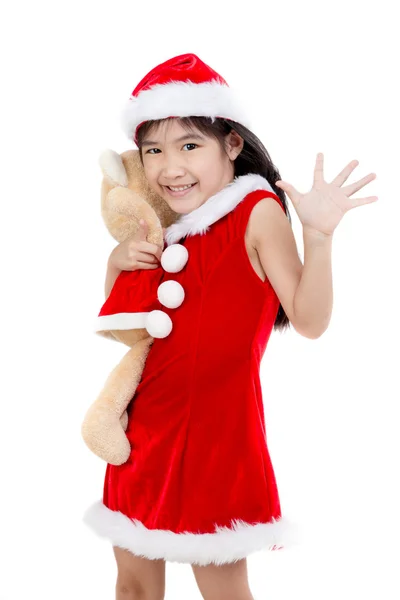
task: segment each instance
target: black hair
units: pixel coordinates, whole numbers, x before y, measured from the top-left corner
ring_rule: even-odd
[[[281,201],[290,225],[292,222],[286,199],[285,192],[273,184],[281,179],[279,171],[273,162],[266,148],[256,135],[240,123],[228,119],[192,116],[178,118],[179,122],[183,128],[190,132],[196,129],[205,135],[214,138],[219,141],[221,147],[225,152],[225,137],[233,130],[239,134],[244,141],[243,149],[234,161],[234,177],[250,174],[258,174],[267,179],[274,191]],[[141,161],[143,165],[142,148],[142,142],[149,131],[154,125],[158,126],[162,122],[176,117],[171,117],[166,119],[145,121],[139,128],[137,135],[137,145],[139,149]],[[273,328],[282,331],[290,327],[290,322],[281,304],[280,304]]]

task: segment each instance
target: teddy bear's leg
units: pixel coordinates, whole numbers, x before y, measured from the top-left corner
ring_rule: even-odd
[[[137,329],[133,330],[114,330],[110,331],[110,334],[113,338],[130,347],[132,347],[139,341],[148,337],[148,333],[146,329],[140,330]],[[120,420],[122,428],[126,431],[128,423],[128,415],[126,409],[121,416]]]
[[[144,365],[153,340],[150,335],[144,339],[137,342],[125,355],[117,366],[109,375],[99,396],[86,413],[81,430],[82,436],[86,444],[92,452],[110,464],[117,465],[123,464],[128,459],[131,449],[123,427],[124,417],[121,422],[121,417],[132,399],[143,372]]]

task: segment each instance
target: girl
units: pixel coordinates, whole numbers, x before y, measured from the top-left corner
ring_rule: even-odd
[[[165,560],[190,563],[203,599],[252,600],[248,583],[246,556],[263,548],[278,549],[296,540],[294,525],[282,516],[274,472],[267,446],[259,368],[272,329],[284,330],[291,324],[303,337],[318,338],[328,327],[332,309],[331,250],[333,231],[349,209],[377,200],[376,196],[354,200],[349,197],[375,177],[375,173],[342,188],[358,161],[352,161],[330,184],[323,179],[323,155],[318,153],[312,190],[304,195],[283,181],[262,144],[247,126],[247,118],[224,79],[192,53],[168,59],[147,74],[134,90],[124,115],[125,132],[138,146],[146,178],[152,188],[178,215],[178,221],[165,230],[166,245],[183,245],[189,258],[180,272],[163,272],[159,249],[145,240],[146,224],[136,237],[119,244],[111,253],[106,280],[106,298],[121,270],[160,269],[159,281],[176,281],[185,291],[184,301],[177,309],[162,308],[173,322],[172,334],[154,339],[138,388],[128,408],[129,419],[126,434],[132,448],[129,460],[120,466],[107,464],[103,499],[88,510],[84,521],[111,541],[118,568],[116,598],[163,599],[165,590]],[[285,196],[287,192],[302,224],[304,236],[304,266],[299,259]]]

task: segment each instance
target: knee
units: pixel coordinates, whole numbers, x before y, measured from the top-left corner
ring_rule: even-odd
[[[118,576],[116,584],[116,600],[164,600],[164,590],[156,591],[146,589],[139,581],[124,577]]]
[[[128,579],[119,576],[116,583],[116,600],[144,600],[144,591],[142,587],[138,583]]]

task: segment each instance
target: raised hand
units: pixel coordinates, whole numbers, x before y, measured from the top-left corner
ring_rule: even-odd
[[[378,196],[372,196],[361,198],[351,198],[349,197],[376,178],[376,173],[371,173],[356,182],[343,187],[344,183],[359,163],[356,159],[351,161],[336,177],[331,183],[324,181],[323,169],[324,153],[318,153],[314,173],[314,179],[312,189],[306,194],[299,193],[291,184],[280,180],[274,184],[283,190],[289,197],[304,228],[321,234],[332,235],[334,231],[346,212],[356,207],[377,201]]]

